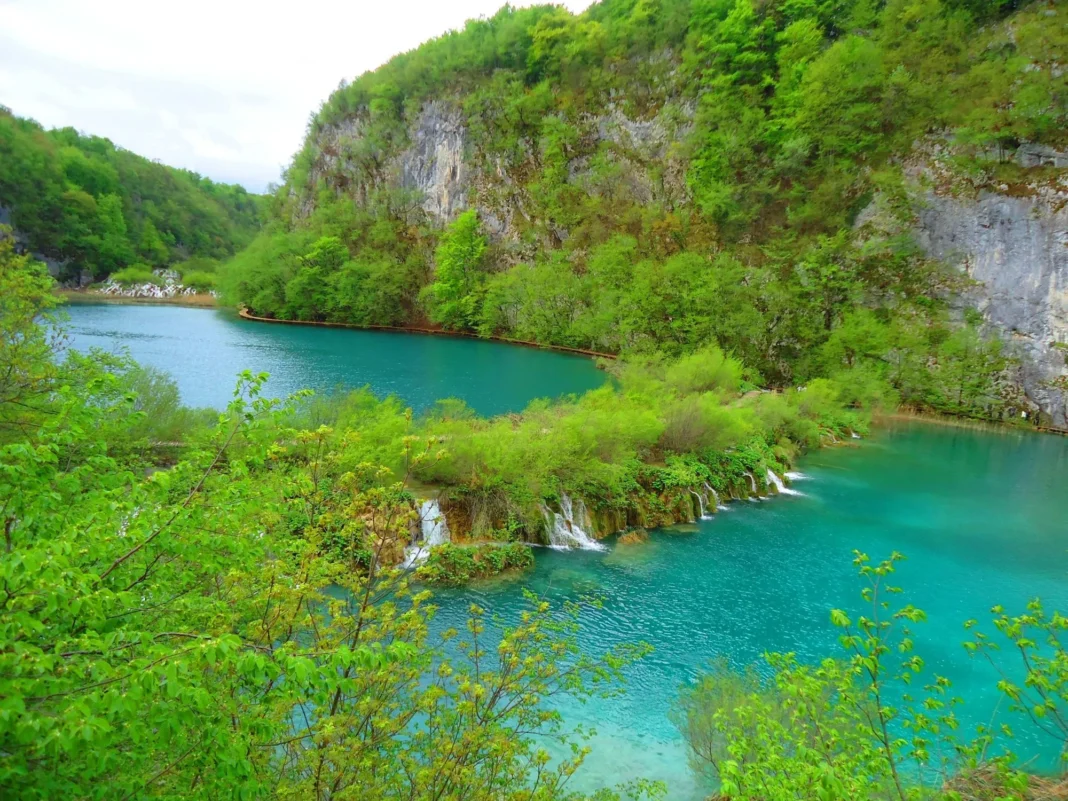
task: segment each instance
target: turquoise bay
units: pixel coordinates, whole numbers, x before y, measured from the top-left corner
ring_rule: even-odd
[[[71,345],[81,350],[96,346],[112,352],[125,348],[137,362],[162,369],[175,376],[185,405],[222,408],[231,398],[239,371],[269,372],[268,393],[279,398],[306,387],[320,391],[368,386],[379,396],[397,394],[418,413],[444,397],[460,398],[480,414],[491,415],[520,411],[533,399],[583,392],[603,384],[605,376],[588,357],[465,338],[269,324],[243,320],[230,311],[172,306],[80,303],[64,307],[70,318]]]

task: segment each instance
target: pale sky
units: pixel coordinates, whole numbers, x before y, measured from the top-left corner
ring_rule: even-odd
[[[462,26],[467,19],[493,15],[505,0],[258,0],[0,0],[0,103],[49,127],[71,126],[86,133],[105,136],[118,145],[167,164],[192,169],[215,180],[241,183],[252,191],[263,191],[269,182],[279,182],[281,171],[302,143],[307,120],[344,78],[349,80],[428,39]],[[578,13],[592,0],[567,0],[561,4]]]

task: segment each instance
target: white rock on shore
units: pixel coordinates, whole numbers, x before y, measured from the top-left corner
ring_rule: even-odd
[[[178,273],[172,270],[155,270],[154,273],[162,283],[148,283],[125,285],[119,283],[109,278],[107,282],[98,289],[101,294],[119,297],[164,299],[188,296],[198,294],[194,288],[185,286],[180,282],[181,278]],[[216,294],[213,289],[210,293],[213,297]]]

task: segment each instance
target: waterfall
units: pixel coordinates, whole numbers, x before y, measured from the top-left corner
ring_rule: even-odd
[[[446,519],[437,500],[427,500],[420,505],[420,513],[421,540],[405,549],[405,557],[402,567],[407,569],[415,567],[425,561],[429,554],[431,548],[450,541],[450,534]]]
[[[437,500],[429,500],[422,503],[420,510],[421,530],[424,542],[431,547],[450,541],[450,534],[446,519],[441,510]]]
[[[786,478],[788,478],[791,482],[803,480],[806,480],[810,477],[800,472],[790,471],[785,474]]]
[[[699,510],[699,519],[706,519],[706,508],[705,499],[699,493],[692,489],[689,492],[698,500]]]
[[[777,489],[779,494],[784,495],[790,495],[799,496],[803,494],[798,491],[788,488],[780,478],[772,470],[768,469],[767,472],[767,476],[769,483],[774,485]]]
[[[714,502],[714,508],[718,510],[724,510],[728,507],[720,503],[720,499],[715,489],[705,481],[704,486],[707,496],[711,496]]]
[[[751,488],[751,496],[747,499],[755,503],[760,499],[758,490],[754,475],[750,472],[746,472],[744,475],[748,477]]]
[[[584,502],[580,499],[574,501],[565,493],[560,494],[560,513],[554,513],[543,505],[542,509],[551,548],[561,550],[579,549],[603,551],[606,547],[594,540],[589,532],[593,527]]]
[[[855,431],[851,431],[851,438],[856,439],[861,439],[860,435],[858,435]]]

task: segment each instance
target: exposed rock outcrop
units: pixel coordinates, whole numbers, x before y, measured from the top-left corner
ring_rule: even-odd
[[[395,185],[420,193],[423,211],[440,220],[450,220],[467,208],[468,166],[465,156],[466,127],[459,110],[443,102],[434,101],[426,104],[420,112],[409,133],[410,145],[392,161],[392,179]]]
[[[1041,182],[1012,187],[1001,185],[971,193],[949,193],[944,187],[919,190],[917,235],[921,245],[933,256],[960,267],[976,284],[966,298],[979,308],[988,324],[1000,333],[1021,359],[1019,379],[1023,390],[1054,426],[1068,428],[1065,385],[1068,365],[1068,179],[1049,179],[1047,174]],[[1068,166],[1068,154],[1024,144],[1014,158],[1020,166]]]
[[[477,208],[489,233],[494,239],[516,241],[529,221],[523,177],[537,167],[539,142],[522,140],[517,150],[510,153],[476,152],[469,141],[468,122],[457,101],[439,98],[425,103],[392,142],[366,142],[364,119],[357,114],[322,129],[315,140],[309,186],[316,187],[323,183],[363,204],[372,190],[384,186],[411,192],[419,209],[443,225],[471,206]],[[648,119],[632,119],[614,106],[601,115],[588,115],[574,124],[581,133],[569,155],[568,180],[593,195],[600,189],[592,179],[592,157],[598,153],[618,165],[628,193],[644,202],[663,200],[672,205],[686,201],[685,162],[678,148],[692,125],[694,110],[690,105],[668,105]],[[297,206],[297,215],[304,218],[314,210],[314,193],[308,193]],[[567,238],[568,231],[557,231],[558,239]]]

